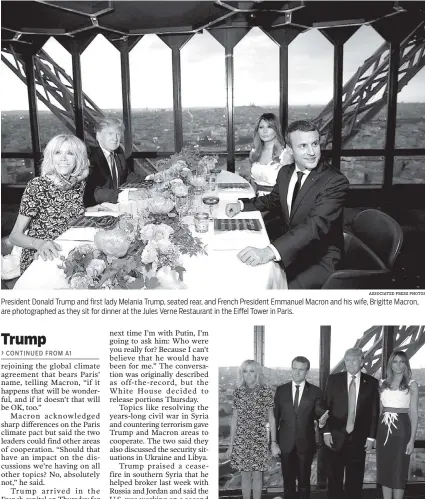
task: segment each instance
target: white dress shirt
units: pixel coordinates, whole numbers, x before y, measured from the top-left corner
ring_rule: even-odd
[[[291,207],[293,194],[296,182],[297,182],[297,172],[301,171],[296,164],[295,168],[288,185],[287,202],[289,216],[291,213]],[[300,189],[301,189],[312,170],[305,169],[303,172],[303,176],[301,180],[301,184]],[[280,255],[274,245],[270,244],[269,246],[272,250],[275,256],[274,261],[279,262],[281,259]]]
[[[296,385],[298,384],[299,388],[299,397],[298,404],[300,403],[304,389],[305,385],[305,379],[304,381],[300,383],[295,383],[296,382],[292,381],[292,396],[293,404],[295,401]]]
[[[105,157],[111,173],[112,178],[113,177],[112,172],[111,162],[110,158],[111,152],[105,149],[99,144],[100,147]],[[128,202],[128,190],[123,190],[119,193],[117,203],[124,203]],[[117,179],[119,179],[119,175],[117,166],[115,160],[115,165],[116,175]]]
[[[360,372],[355,375],[355,381],[354,379],[356,391],[355,408],[355,412],[357,407],[358,393],[359,395],[360,382],[361,372]],[[353,374],[352,376],[348,371],[347,374],[347,392],[349,395],[349,389],[352,379]]]

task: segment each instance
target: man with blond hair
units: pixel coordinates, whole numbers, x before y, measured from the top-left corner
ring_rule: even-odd
[[[323,430],[324,443],[327,447],[328,469],[328,499],[361,499],[362,493],[366,452],[370,452],[374,445],[377,429],[379,413],[379,403],[378,380],[367,374],[361,372],[364,362],[364,354],[360,348],[350,348],[345,352],[344,359],[346,371],[329,375],[324,402],[329,412],[329,418]]]

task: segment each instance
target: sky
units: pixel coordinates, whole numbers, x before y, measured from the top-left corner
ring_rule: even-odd
[[[310,360],[312,368],[319,368],[319,349],[320,327],[298,327],[295,333],[292,327],[290,332],[283,329],[282,324],[271,324],[265,326],[265,365],[272,368],[281,367],[279,368],[290,367],[291,360],[298,355],[306,356]],[[241,330],[230,333],[226,330],[226,348],[220,349],[220,366],[239,366],[245,359],[254,358],[254,328],[250,330]],[[371,324],[358,322],[352,323],[348,322],[331,325],[331,369],[342,359],[345,351],[354,346],[355,342],[363,336],[364,332],[370,328]],[[411,368],[425,368],[425,345],[411,359]]]
[[[274,106],[278,105],[279,85],[279,46],[258,28],[253,28],[234,49],[235,91],[234,106],[254,104],[261,106]],[[332,97],[333,46],[318,30],[311,30],[297,36],[289,47],[289,105],[325,105]],[[183,47],[181,55],[182,83],[182,107],[224,107],[226,99],[224,49],[208,32],[196,35]],[[132,108],[172,108],[172,83],[171,50],[155,35],[145,35],[130,53],[131,96]],[[83,87],[84,92],[102,109],[121,108],[122,104],[119,52],[102,35],[98,35],[81,56]],[[384,41],[372,27],[363,26],[344,44],[344,82],[348,81],[358,68]],[[1,95],[1,110],[28,109],[26,87],[3,63],[1,69],[2,90]],[[399,94],[399,102],[425,102],[425,67]],[[72,76],[71,55],[52,37],[46,43],[43,49]],[[47,109],[40,102],[39,110]]]

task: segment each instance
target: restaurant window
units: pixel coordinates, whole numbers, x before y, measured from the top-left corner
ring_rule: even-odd
[[[81,54],[81,67],[83,92],[99,107],[106,116],[117,118],[122,120],[123,116],[122,111],[122,94],[121,71],[120,52],[102,35],[97,35],[85,51]],[[94,140],[91,136],[86,136],[86,140],[90,143]]]
[[[367,156],[355,157],[343,156],[341,159],[341,170],[349,180],[350,184],[379,185],[383,183],[384,169],[384,156]]]
[[[397,111],[396,134],[396,148],[425,148],[425,67],[423,67],[406,85],[402,87],[397,96]],[[423,164],[423,170],[420,182],[425,182],[425,169]],[[407,63],[399,69],[404,70]],[[419,55],[419,52],[413,60],[415,61]],[[402,76],[406,73],[399,72]]]
[[[132,122],[133,144],[138,150],[147,151],[174,151],[173,87],[172,70],[172,51],[158,36],[152,34],[144,36],[131,51],[129,56],[130,66],[131,110]]]
[[[2,81],[1,104],[1,148],[2,152],[32,152],[30,124],[29,119],[29,111],[27,87],[13,71],[2,61],[1,77]],[[10,64],[16,67],[16,63],[12,55],[3,51],[1,56],[4,56]],[[21,68],[19,61],[17,66]]]
[[[61,119],[56,116],[49,107],[49,104],[53,109],[57,109],[59,113],[65,111],[63,104],[44,89],[43,85],[37,84],[38,97],[37,102],[40,145],[42,152],[50,139],[59,134],[75,134],[74,116],[72,112],[70,118],[71,120],[69,129]],[[69,52],[55,39],[51,37],[42,48],[61,69],[55,68],[53,64],[46,60],[43,61],[45,65],[52,74],[54,78],[58,78],[61,83],[69,88],[70,84],[61,71],[62,69],[72,79],[73,75],[72,70],[72,58]],[[61,95],[62,91],[60,86],[56,87],[56,84],[52,80],[51,85],[53,89],[58,88],[58,94]]]
[[[385,145],[387,116],[387,103],[381,107],[376,107],[376,113],[364,122],[362,120],[370,110],[370,108],[358,113],[353,124],[350,123],[343,127],[343,149],[383,149]],[[380,35],[370,26],[362,26],[352,35],[344,45],[343,85],[347,84],[364,64],[378,49],[384,45],[388,45]],[[366,101],[365,103],[371,104],[377,101],[383,96],[387,85],[383,85],[371,99]],[[376,65],[372,65],[361,77],[363,79],[357,84],[357,88],[372,75]],[[386,55],[388,55],[388,49],[381,54],[379,61],[381,63]],[[383,77],[385,83],[387,72],[380,74],[378,76]],[[344,95],[344,103],[348,97]],[[375,82],[374,86],[378,86]]]
[[[333,94],[333,45],[316,28],[299,34],[288,46],[288,77],[289,81],[288,100],[288,123],[297,120],[313,120],[319,116],[325,106],[331,101]],[[322,134],[322,142],[324,137]]]
[[[394,161],[393,184],[421,184],[425,183],[425,156],[395,156]]]
[[[261,114],[268,112],[279,116],[279,46],[258,27],[253,27],[236,46],[234,50],[234,125],[235,151],[250,151],[252,147],[254,128]]]
[[[201,150],[215,152],[226,151],[227,143],[227,132],[225,70],[225,54],[224,47],[205,30],[202,34],[196,34],[181,48],[182,101],[183,139],[185,145],[199,146]]]

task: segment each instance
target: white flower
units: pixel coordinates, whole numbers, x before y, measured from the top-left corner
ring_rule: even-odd
[[[91,260],[86,269],[87,275],[92,278],[99,276],[105,269],[106,267],[105,261],[101,259],[95,259]]]
[[[159,241],[163,239],[168,240],[170,236],[174,231],[174,229],[168,225],[164,224],[155,225],[153,240],[154,239],[155,241]]]
[[[145,224],[140,230],[140,239],[143,241],[149,241],[153,239],[155,232],[155,225],[153,224]]]
[[[156,276],[160,284],[163,289],[186,289],[186,285],[181,281],[179,279],[179,274],[174,270],[173,270],[168,266],[164,266],[157,271]]]
[[[170,254],[173,252],[174,248],[174,244],[172,243],[167,239],[162,239],[156,243],[158,249],[161,254],[166,255]]]
[[[152,244],[148,243],[145,248],[144,248],[141,256],[142,262],[142,263],[147,264],[154,262],[157,258],[158,255],[156,247]]]
[[[70,287],[73,289],[88,289],[90,285],[94,285],[92,278],[86,274],[82,272],[77,272],[79,273],[74,274],[70,281]]]

